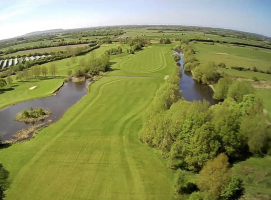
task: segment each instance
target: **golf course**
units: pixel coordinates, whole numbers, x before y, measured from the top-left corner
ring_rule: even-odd
[[[164,81],[163,76],[171,74],[175,64],[171,57],[172,52],[169,46],[153,46],[143,51],[127,57],[117,57],[111,61],[116,63],[112,66],[113,70],[109,75],[120,77],[104,77],[99,81],[89,86],[89,93],[68,111],[61,120],[39,132],[34,139],[16,144],[0,151],[1,162],[10,172],[11,187],[7,192],[7,199],[29,199],[124,199],[172,199],[172,188],[171,184],[173,175],[165,166],[158,153],[154,150],[146,146],[139,141],[137,135],[142,123],[142,113],[152,101],[156,91]]]
[[[173,200],[269,200],[271,180],[270,160],[271,150],[271,102],[271,40],[252,34],[222,29],[180,26],[131,26],[127,27],[67,30],[62,32],[19,38],[0,42],[0,200]],[[37,55],[46,51],[50,56],[31,59],[30,54]],[[12,65],[2,64],[17,59]]]

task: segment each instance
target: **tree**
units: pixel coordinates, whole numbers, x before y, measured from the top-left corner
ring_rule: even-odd
[[[72,70],[68,70],[67,75],[70,77],[72,74]]]
[[[28,69],[25,69],[23,72],[23,77],[27,79],[29,82],[29,73]]]
[[[249,94],[254,94],[254,89],[251,84],[252,83],[247,82],[235,81],[229,88],[227,97],[233,98],[235,101],[240,102],[243,100],[243,96]]]
[[[0,162],[0,200],[4,199],[5,195],[5,191],[9,188],[9,181],[8,183],[9,172],[5,169],[4,168],[2,164]]]
[[[197,186],[194,184],[188,181],[187,175],[189,175],[185,171],[178,169],[175,176],[174,183],[174,191],[176,196],[183,194],[190,194],[196,190],[197,190]]]
[[[37,78],[41,73],[41,69],[39,65],[36,65],[32,67],[31,70],[32,76],[35,76]]]
[[[7,85],[7,83],[5,79],[0,78],[0,88],[2,88]]]
[[[48,70],[46,66],[43,66],[41,70],[44,77],[46,77],[48,73]]]
[[[70,64],[69,60],[66,64],[66,65],[69,70]]]
[[[53,63],[50,65],[50,72],[52,76],[56,76],[55,75],[57,71],[56,65]]]
[[[12,84],[13,80],[11,77],[12,76],[8,76],[6,80],[7,84],[10,86]]]
[[[226,99],[227,97],[229,88],[233,81],[229,78],[220,78],[218,82],[215,89],[214,99]]]
[[[233,175],[230,180],[229,182],[223,190],[221,194],[221,197],[222,195],[223,199],[232,200],[236,200],[240,199],[241,196],[243,196],[245,189],[243,185],[242,179],[241,181],[236,175]]]
[[[224,154],[219,154],[215,159],[211,160],[208,161],[201,171],[200,170],[199,177],[198,186],[201,191],[209,193],[214,199],[218,199],[220,195],[224,190],[224,189],[228,184],[231,178],[231,171],[229,167],[228,157]]]
[[[240,131],[241,133],[245,138],[249,147],[250,152],[255,154],[260,153],[262,153],[262,150],[265,145],[268,138],[267,133],[268,124],[266,123],[266,119],[264,115],[256,114],[258,115],[254,115],[246,117],[243,118],[240,127]]]

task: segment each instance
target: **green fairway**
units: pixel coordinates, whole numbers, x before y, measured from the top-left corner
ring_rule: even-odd
[[[64,80],[63,77],[55,78],[46,78],[40,77],[40,79],[36,79],[32,78],[28,81],[14,81],[14,82],[11,87],[9,86],[4,87],[6,88],[0,89],[0,96],[1,94],[0,103],[0,109],[6,106],[16,103],[32,99],[41,98],[52,94],[57,88],[61,86]],[[33,90],[28,89],[34,86],[37,86],[37,88]]]
[[[82,199],[104,200],[117,199],[124,200],[133,199],[148,200],[152,199],[159,200],[172,200],[172,173],[166,167],[155,150],[147,147],[138,140],[137,134],[142,124],[141,117],[144,111],[152,101],[155,93],[163,81],[164,76],[171,73],[175,66],[171,53],[170,46],[153,46],[148,49],[131,56],[117,56],[112,59],[114,71],[107,75],[112,76],[117,75],[125,77],[105,77],[90,86],[89,93],[78,103],[70,109],[60,121],[40,131],[36,137],[29,141],[16,144],[0,151],[0,160],[10,173],[11,188],[7,192],[7,200],[20,199],[34,200],[38,199],[73,200]],[[149,77],[128,77],[129,71],[131,76],[139,75],[143,76],[147,74]],[[144,56],[145,62],[139,62]],[[150,78],[154,76],[161,78]]]

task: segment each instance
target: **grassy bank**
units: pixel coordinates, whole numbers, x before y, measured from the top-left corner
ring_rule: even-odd
[[[48,78],[39,77],[38,79],[34,78],[29,79],[29,81],[16,81],[14,80],[13,84],[2,89],[0,89],[0,96],[1,94],[0,103],[0,109],[10,105],[29,100],[34,99],[40,98],[52,95],[52,94],[57,88],[61,86],[64,80],[63,77],[55,77],[57,78],[47,77]],[[36,86],[38,87],[33,90],[29,90],[29,88],[34,87],[32,86]]]
[[[8,191],[8,200],[17,199],[19,195],[21,199],[93,199],[126,199],[172,199],[172,174],[166,167],[154,150],[147,147],[138,140],[137,133],[140,129],[142,123],[141,118],[142,114],[148,105],[152,102],[154,94],[162,82],[165,75],[170,75],[175,65],[171,57],[171,51],[169,46],[159,47],[154,46],[148,50],[137,53],[131,57],[116,57],[112,59],[114,71],[107,75],[116,75],[125,77],[105,77],[90,86],[89,93],[78,103],[69,110],[61,120],[38,133],[35,138],[29,141],[16,144],[0,151],[0,161],[10,172],[11,187]],[[157,61],[146,55],[144,67],[133,62],[140,62],[144,53],[154,56],[158,53],[164,53],[165,59]],[[132,76],[138,75],[151,77],[157,76],[162,78],[127,77],[128,74]],[[131,69],[131,65],[136,66]]]

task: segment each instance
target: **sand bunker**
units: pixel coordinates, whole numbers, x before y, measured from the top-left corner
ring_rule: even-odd
[[[38,87],[36,86],[32,86],[34,87],[30,87],[29,90],[33,90]]]

